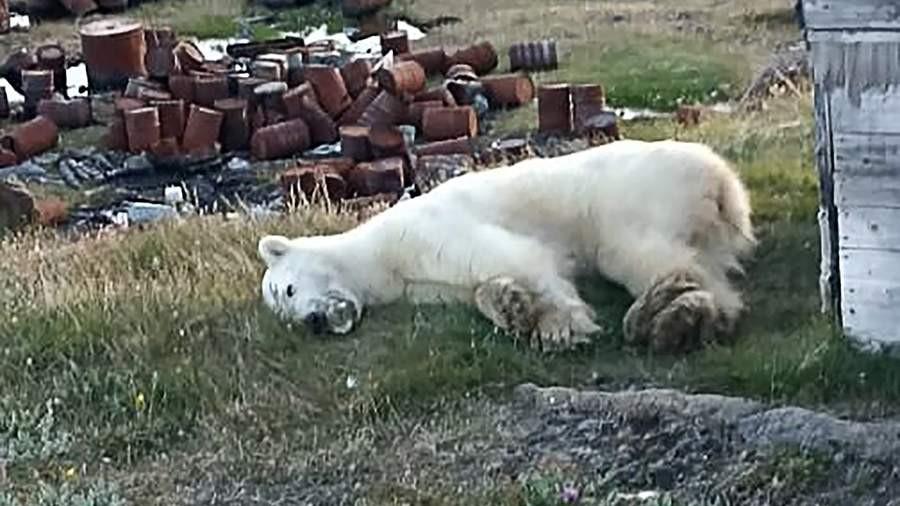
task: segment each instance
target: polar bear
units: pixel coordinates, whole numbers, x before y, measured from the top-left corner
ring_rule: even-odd
[[[458,301],[473,304],[500,329],[525,338],[542,350],[566,349],[589,340],[600,329],[593,309],[583,300],[574,284],[574,275],[591,270],[624,287],[635,300],[623,319],[627,342],[648,344],[658,350],[678,350],[729,332],[745,307],[729,276],[741,272],[741,261],[756,245],[747,190],[729,163],[704,144],[671,140],[655,141],[621,140],[562,156],[527,159],[515,164],[461,175],[418,197],[401,201],[344,233],[293,238],[270,234],[259,239],[258,252],[267,267],[260,284],[265,305],[285,319],[303,323],[315,333],[347,334],[360,325],[366,309],[403,298],[415,303]]]

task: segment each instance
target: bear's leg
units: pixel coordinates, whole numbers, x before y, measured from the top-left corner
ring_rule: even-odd
[[[498,327],[519,337],[530,338],[531,346],[545,351],[564,350],[589,341],[589,335],[603,329],[593,321],[597,315],[578,295],[574,285],[562,278],[525,281],[520,281],[508,276],[499,276],[479,285],[475,291],[475,303],[479,310]]]
[[[698,262],[699,257],[693,249],[670,239],[645,237],[632,241],[627,254],[598,256],[598,268],[611,278],[621,282],[636,299],[622,321],[626,341],[633,344],[650,344],[654,349],[671,352],[695,347],[699,343],[708,342],[718,335],[729,333],[742,307],[741,297],[730,285],[724,276],[715,276]]]

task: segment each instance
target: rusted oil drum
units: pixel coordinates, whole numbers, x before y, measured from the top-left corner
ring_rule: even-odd
[[[103,141],[103,145],[108,149],[114,151],[128,151],[128,139],[124,118],[116,118],[108,124],[107,131],[104,136]]]
[[[254,77],[242,77],[237,79],[237,97],[247,100],[249,104],[254,105],[255,103],[255,89],[259,86],[266,83],[271,82],[271,81],[265,79]]]
[[[283,93],[281,99],[285,112],[290,119],[301,117],[301,111],[303,107],[305,97],[310,96],[315,100],[315,93],[310,83],[304,83],[296,87],[290,89]]]
[[[339,69],[325,65],[309,65],[304,68],[304,79],[313,86],[320,103],[325,110],[332,118],[336,118],[348,108],[352,102]]]
[[[461,49],[457,51],[449,58],[448,65],[463,64],[471,66],[478,75],[484,75],[489,73],[495,69],[499,63],[497,52],[490,42],[485,41]]]
[[[183,136],[182,147],[185,152],[200,151],[208,149],[214,146],[220,136],[221,127],[224,119],[224,114],[220,111],[196,105],[191,105]]]
[[[173,50],[178,67],[184,72],[202,71],[205,61],[202,53],[198,47],[192,42],[186,40],[182,40],[175,45]]]
[[[354,100],[364,90],[367,85],[371,73],[372,67],[370,61],[363,59],[359,59],[347,63],[341,67],[340,72],[348,92]]]
[[[385,125],[394,125],[398,124],[408,117],[408,106],[403,100],[385,91],[381,91],[369,105],[364,112],[358,121],[362,125],[366,126]]]
[[[442,101],[445,106],[456,106],[457,104],[453,95],[447,87],[443,85],[439,85],[426,90],[415,95],[414,102],[427,101]]]
[[[72,99],[46,99],[39,102],[37,109],[37,113],[52,120],[58,127],[68,129],[82,128],[88,126],[91,122],[91,112],[90,101],[86,98],[76,98]]]
[[[416,50],[406,54],[398,55],[397,59],[400,61],[415,61],[422,66],[428,76],[442,74],[447,68],[447,55],[445,51],[441,46],[437,48],[431,48]]]
[[[168,83],[170,92],[172,93],[173,98],[182,100],[186,103],[191,103],[194,101],[195,85],[196,78],[192,76],[180,74],[174,74],[169,76]]]
[[[227,77],[223,75],[219,76],[197,77],[194,83],[194,102],[204,107],[210,108],[214,106],[215,101],[229,97],[229,89]]]
[[[373,13],[391,5],[392,0],[342,0],[342,12],[344,16],[354,18]]]
[[[324,144],[330,144],[336,142],[339,138],[339,134],[337,126],[335,122],[324,110],[316,99],[313,93],[309,93],[301,96],[298,110],[294,111],[295,115],[287,114],[293,118],[299,117],[304,120],[310,131],[311,142],[313,146]]]
[[[124,115],[128,142],[129,150],[136,153],[151,150],[149,149],[160,140],[160,129],[159,112],[156,107],[143,107],[126,111]]]
[[[534,84],[529,76],[522,74],[504,74],[506,75],[486,76],[480,80],[486,90],[489,99],[495,107],[516,107],[521,106],[532,101],[535,95],[535,89]]]
[[[18,125],[0,139],[0,146],[15,153],[20,162],[51,149],[56,146],[59,138],[59,130],[56,124],[48,118],[42,116],[38,116],[31,120]]]
[[[256,60],[251,65],[251,76],[268,81],[286,81],[282,65],[276,62],[266,61],[260,61]]]
[[[571,93],[569,84],[549,84],[538,87],[538,128],[540,132],[570,133],[573,128],[573,121],[571,107]]]
[[[382,54],[385,55],[391,50],[395,56],[408,53],[410,52],[410,48],[408,36],[406,32],[397,30],[393,30],[382,34],[381,33],[380,40]]]
[[[404,174],[405,165],[403,157],[393,157],[359,164],[348,172],[347,179],[352,195],[362,197],[370,196],[385,193],[402,193],[405,181]]]
[[[67,96],[66,54],[64,50],[61,46],[54,44],[49,44],[38,47],[35,52],[39,68],[53,72],[53,89]]]
[[[418,145],[415,150],[417,155],[421,156],[440,155],[467,154],[474,154],[474,146],[470,137],[460,137],[458,138],[432,142]]]
[[[129,78],[147,76],[144,60],[146,48],[142,23],[125,18],[112,18],[94,21],[84,25],[80,29],[83,56],[85,61],[90,89],[96,91],[124,88]]]
[[[341,145],[342,155],[358,162],[371,160],[373,156],[369,140],[369,136],[371,131],[370,127],[351,125],[339,127],[339,132],[341,140]]]
[[[557,44],[555,40],[540,40],[542,41],[526,42],[514,44],[509,48],[508,53],[510,64],[510,71],[515,72],[520,70],[529,71],[555,70],[558,66],[558,61]]]
[[[408,61],[406,62],[397,62],[390,68],[382,68],[376,74],[376,79],[382,89],[394,95],[415,94],[423,90],[426,83],[426,77],[425,72],[421,65],[414,61]]]
[[[238,98],[228,98],[215,101],[214,107],[223,114],[223,120],[220,135],[220,141],[223,149],[228,151],[243,150],[248,148],[251,134],[247,100]]]
[[[358,95],[351,105],[340,117],[338,121],[338,125],[351,125],[357,123],[370,105],[382,91],[376,86],[368,86]]]
[[[369,139],[374,158],[384,158],[404,155],[407,151],[403,134],[401,130],[394,126],[386,126],[380,125],[371,128]]]
[[[54,73],[50,70],[23,70],[21,73],[23,95],[25,99],[26,107],[30,106],[35,107],[40,100],[51,98],[53,94],[54,86]]]
[[[420,102],[414,102],[409,105],[407,122],[420,130],[422,129],[422,117],[426,108],[439,108],[444,107],[443,101],[422,101]]]
[[[583,131],[591,118],[604,113],[606,104],[604,88],[599,84],[580,84],[571,86],[571,97],[573,113],[573,128],[577,131]]]
[[[254,157],[261,160],[283,158],[289,157],[308,149],[311,145],[309,128],[302,119],[294,119],[289,121],[261,128],[253,133],[251,140],[251,151]]]
[[[438,141],[466,137],[476,137],[478,130],[477,114],[472,106],[458,106],[456,107],[428,108],[423,111],[423,137],[429,141]]]
[[[160,136],[163,138],[175,138],[180,139],[183,134],[185,123],[185,102],[179,99],[174,100],[152,101],[151,105],[157,107],[159,112],[160,130]]]
[[[155,44],[153,45],[148,45],[145,57],[145,65],[149,75],[156,79],[163,79],[173,74],[178,68],[177,62],[174,52],[174,46],[166,44]]]

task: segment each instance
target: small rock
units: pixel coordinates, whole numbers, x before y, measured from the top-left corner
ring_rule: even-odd
[[[138,224],[151,223],[169,219],[175,219],[178,215],[176,209],[167,205],[143,202],[128,202],[125,211],[127,214],[128,223],[133,224]]]
[[[142,155],[135,155],[126,159],[124,163],[124,168],[130,172],[136,172],[153,171],[153,165],[147,157]]]

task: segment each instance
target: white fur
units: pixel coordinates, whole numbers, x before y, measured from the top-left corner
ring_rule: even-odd
[[[571,281],[575,268],[595,269],[637,297],[658,277],[678,269],[697,269],[722,309],[735,315],[743,307],[738,294],[729,284],[726,273],[739,268],[738,259],[754,245],[748,194],[728,163],[703,144],[670,141],[648,142],[625,140],[554,158],[535,158],[501,168],[470,173],[448,181],[423,196],[401,202],[345,233],[289,240],[279,236],[262,238],[259,251],[269,267],[262,283],[267,304],[283,314],[302,319],[310,304],[328,290],[344,293],[361,307],[388,303],[406,297],[416,301],[455,299],[471,302],[474,288],[490,279],[505,275],[521,281],[541,295],[561,305],[578,298]],[[273,294],[282,293],[289,283],[305,302],[280,302]]]

